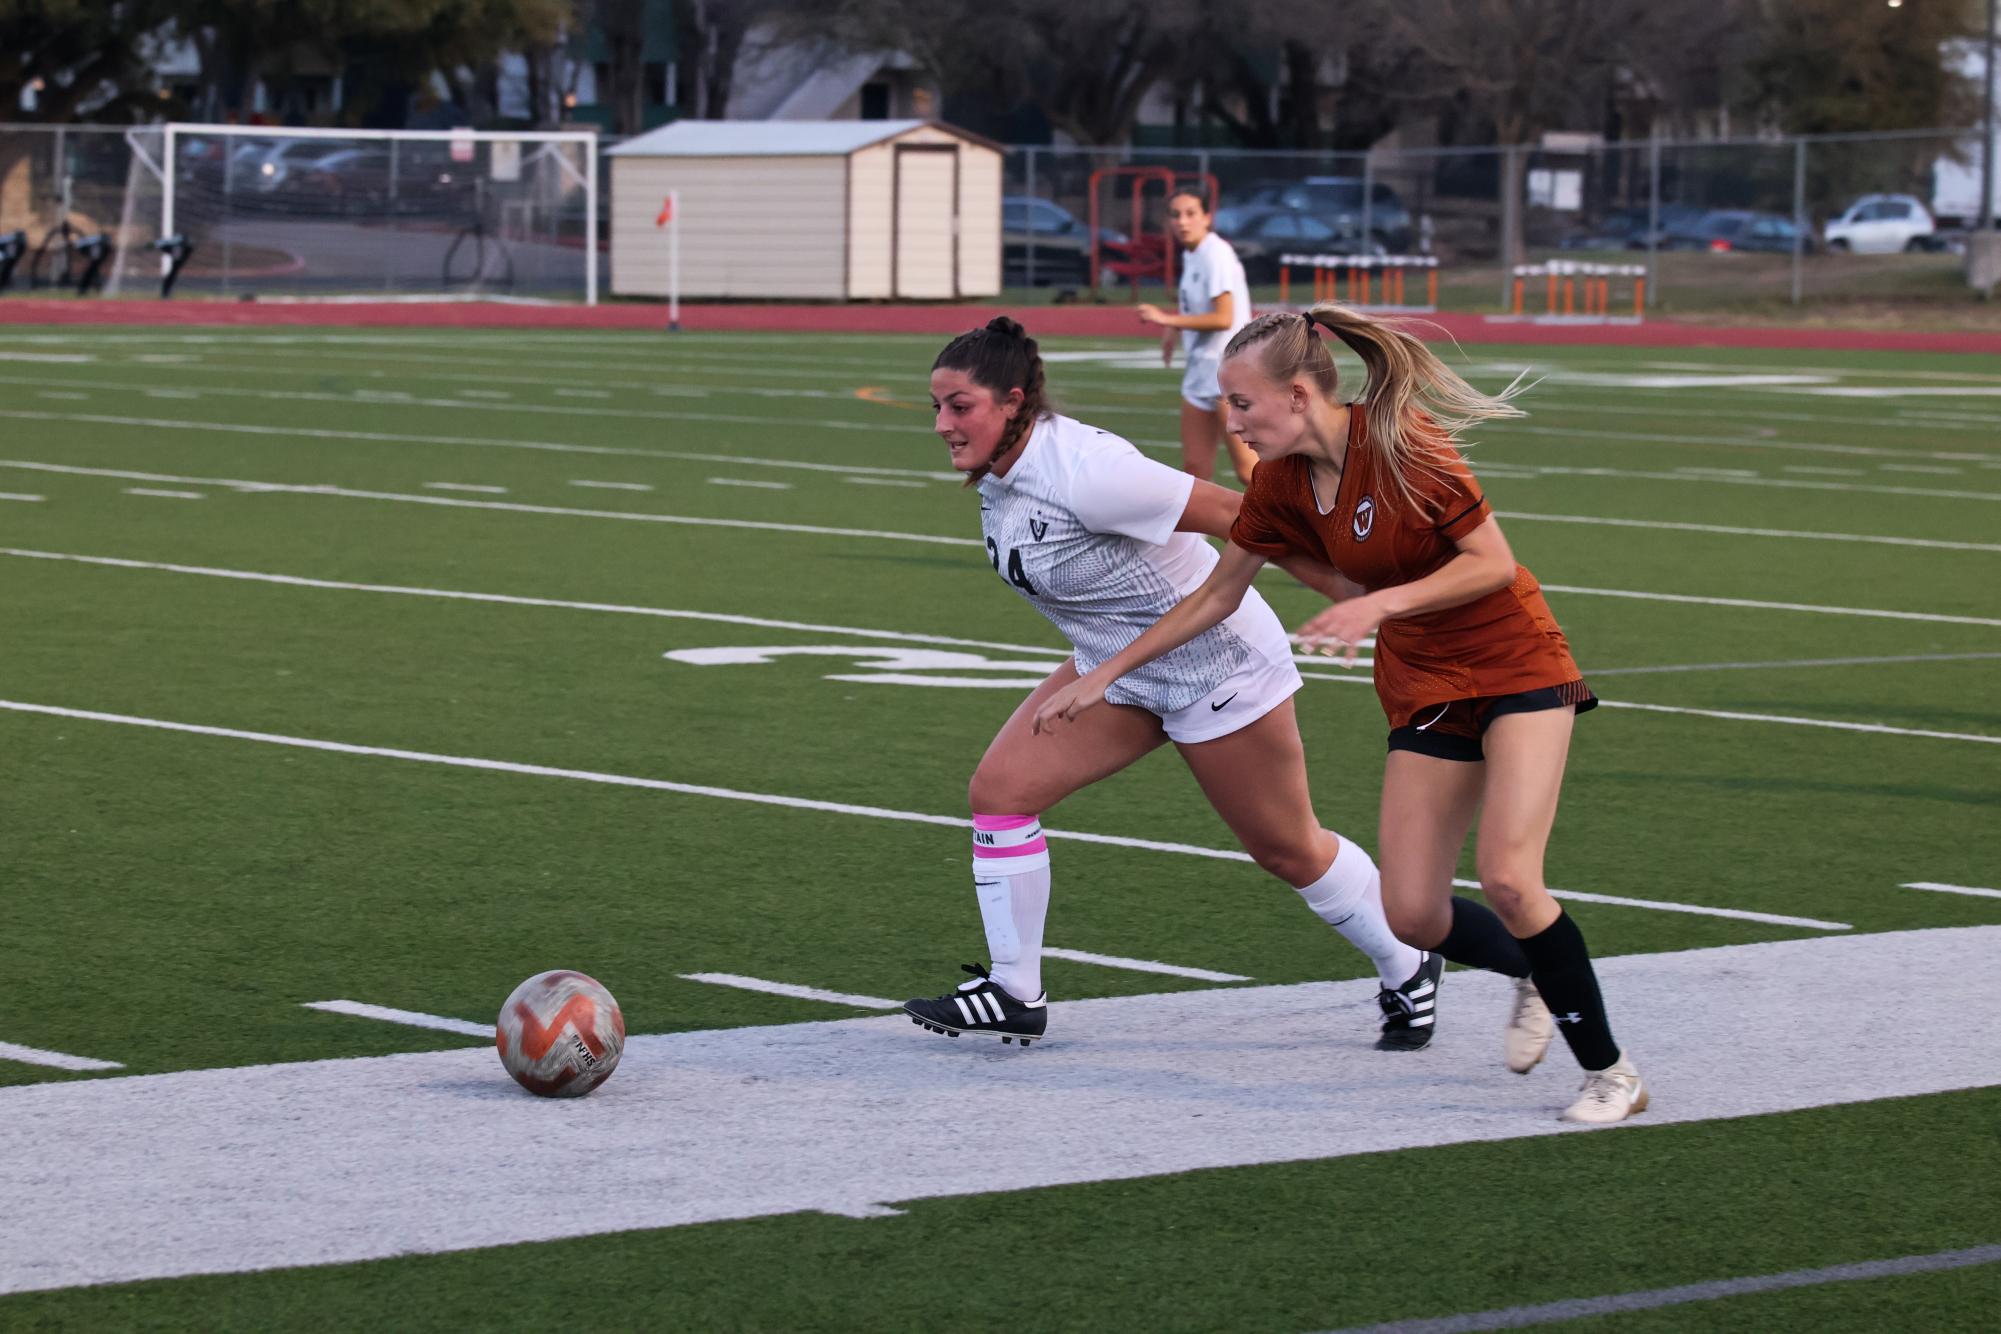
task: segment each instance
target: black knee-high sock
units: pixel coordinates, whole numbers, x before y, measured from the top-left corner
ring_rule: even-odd
[[[1555,1018],[1557,1025],[1577,1061],[1586,1070],[1603,1070],[1618,1061],[1621,1052],[1611,1033],[1599,987],[1584,938],[1572,918],[1560,911],[1556,920],[1541,932],[1519,942],[1532,967],[1531,979]]]
[[[1531,975],[1531,963],[1522,946],[1508,931],[1497,915],[1485,906],[1456,895],[1451,900],[1451,925],[1445,938],[1436,947],[1436,952],[1452,962],[1497,972],[1515,978],[1525,978]]]

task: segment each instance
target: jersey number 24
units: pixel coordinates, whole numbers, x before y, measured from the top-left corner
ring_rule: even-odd
[[[1031,597],[1038,596],[1037,590],[1028,578],[1017,550],[1009,549],[1005,577],[1015,586]],[[997,573],[1001,572],[1001,561],[998,547],[992,537],[987,537],[985,544],[993,567]]]

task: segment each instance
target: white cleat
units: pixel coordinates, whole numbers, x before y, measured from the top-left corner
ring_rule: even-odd
[[[1550,1011],[1529,979],[1515,979],[1516,996],[1504,1037],[1504,1053],[1506,1066],[1515,1073],[1526,1074],[1543,1060],[1554,1034],[1554,1022]]]
[[[1587,1072],[1579,1097],[1562,1115],[1561,1119],[1586,1124],[1602,1125],[1616,1123],[1645,1110],[1649,1101],[1648,1092],[1637,1070],[1622,1052],[1618,1061],[1605,1070]]]

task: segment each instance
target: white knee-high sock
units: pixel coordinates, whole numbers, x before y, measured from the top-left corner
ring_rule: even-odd
[[[1019,1001],[1034,1001],[1042,995],[1041,955],[1051,882],[1048,846],[1036,816],[975,814],[973,844],[974,882],[989,948],[993,981]]]
[[[1373,960],[1383,986],[1395,988],[1414,975],[1421,961],[1421,952],[1397,939],[1387,923],[1381,897],[1380,874],[1370,855],[1357,845],[1343,837],[1335,860],[1315,882],[1296,888],[1313,912]]]

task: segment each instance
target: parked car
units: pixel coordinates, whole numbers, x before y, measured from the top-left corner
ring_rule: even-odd
[[[1284,254],[1378,255],[1388,253],[1381,241],[1363,242],[1358,224],[1343,232],[1314,215],[1294,208],[1266,205],[1243,205],[1217,211],[1216,231],[1234,247],[1251,282],[1271,282],[1277,278]]]
[[[1822,233],[1829,250],[1877,253],[1942,249],[1933,217],[1921,201],[1910,195],[1874,194],[1856,199],[1842,214],[1827,223]]]
[[[343,213],[397,214],[446,213],[476,209],[477,166],[450,162],[446,146],[427,144],[402,144],[394,154],[387,148],[375,146],[341,148],[302,165],[294,171],[286,194]]]
[[[1707,213],[1691,223],[1668,232],[1660,243],[1662,249],[1721,253],[1745,251],[1793,253],[1797,241],[1801,250],[1811,254],[1818,248],[1811,233],[1801,232],[1791,219],[1782,215],[1744,210],[1720,210]]]
[[[1241,204],[1276,206],[1312,214],[1334,232],[1360,234],[1363,220],[1363,177],[1311,176],[1295,181],[1267,181],[1252,186],[1243,196]],[[1392,186],[1376,181],[1369,192],[1368,225],[1373,240],[1385,248],[1385,253],[1408,250],[1414,237],[1411,214]]]
[[[1003,250],[1006,282],[1027,282],[1029,242],[1034,248],[1034,278],[1036,285],[1085,285],[1090,281],[1091,237],[1089,226],[1060,205],[1036,196],[1007,196],[1002,199]],[[1102,259],[1121,257],[1129,241],[1125,233],[1101,226],[1098,231]]]
[[[1650,218],[1649,207],[1618,209],[1609,213],[1594,226],[1564,237],[1559,244],[1562,249],[1620,249],[1647,250]],[[1682,204],[1662,204],[1659,209],[1654,234],[1658,246],[1670,232],[1692,226],[1709,211],[1701,207]]]

